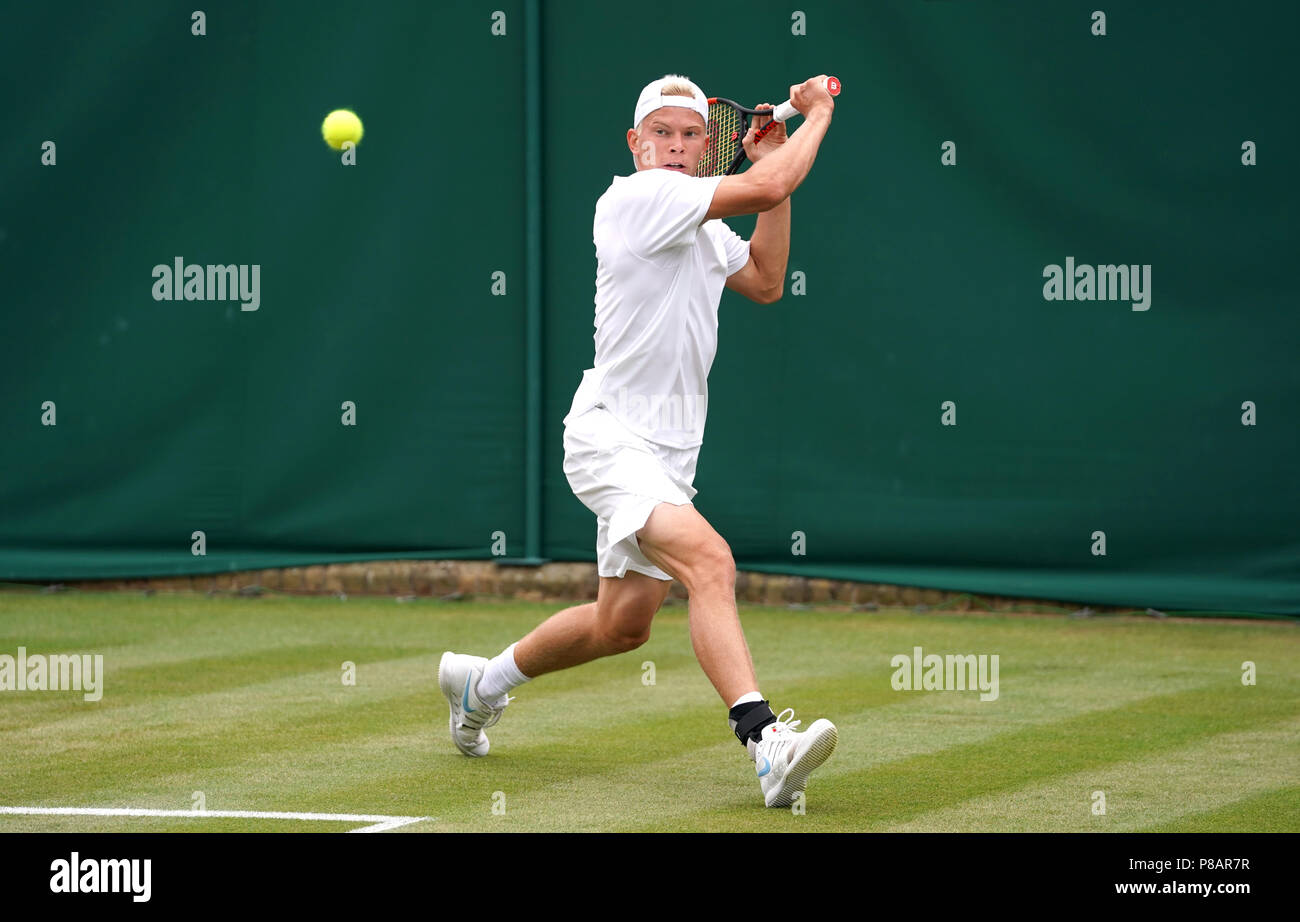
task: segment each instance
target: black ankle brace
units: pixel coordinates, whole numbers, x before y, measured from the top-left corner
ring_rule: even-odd
[[[764,701],[742,703],[729,710],[729,719],[736,722],[734,732],[743,746],[750,739],[756,742],[760,741],[763,728],[776,722],[776,718],[771,709],[768,701]]]

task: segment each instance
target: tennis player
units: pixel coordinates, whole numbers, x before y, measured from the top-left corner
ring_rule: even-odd
[[[511,690],[539,676],[644,645],[673,577],[689,592],[689,629],[696,658],[729,710],[728,723],[754,763],[766,806],[787,806],[836,746],[837,728],[822,718],[801,732],[790,708],[776,715],[762,695],[737,612],[734,562],[729,546],[692,504],[693,482],[707,411],[707,378],[717,347],[717,313],[724,285],[756,302],[769,305],[782,296],[790,242],[790,196],[807,176],[831,121],[834,104],[822,74],[790,89],[790,100],[806,121],[790,135],[780,123],[755,145],[754,132],[770,119],[756,117],[742,143],[753,166],[736,176],[701,178],[695,172],[707,145],[708,97],[688,78],[670,74],[642,89],[626,139],[636,171],[616,178],[597,203],[593,231],[597,257],[594,367],[585,372],[564,422],[564,471],[575,494],[597,517],[598,601],[562,610],[492,659],[448,652],[440,659],[439,684],[449,703],[452,742],[467,756],[485,756],[490,745],[484,730],[500,720]],[[720,219],[758,213],[752,239],[744,241]]]

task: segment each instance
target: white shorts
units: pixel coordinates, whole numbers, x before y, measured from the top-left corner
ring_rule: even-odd
[[[649,442],[627,429],[609,410],[599,405],[566,420],[563,443],[565,451],[563,470],[576,497],[597,516],[596,552],[599,576],[622,578],[629,569],[664,581],[673,577],[650,562],[641,552],[635,535],[659,503],[689,504],[697,491],[692,487],[699,448],[675,449]]]

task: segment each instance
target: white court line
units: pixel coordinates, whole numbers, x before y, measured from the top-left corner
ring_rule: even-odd
[[[15,815],[117,816],[130,817],[161,817],[278,819],[308,821],[364,823],[373,824],[352,829],[347,832],[379,832],[422,821],[434,819],[430,817],[345,814],[216,810],[169,810],[138,808],[23,807],[0,806],[0,814]]]

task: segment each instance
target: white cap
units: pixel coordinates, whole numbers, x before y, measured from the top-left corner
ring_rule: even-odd
[[[672,106],[689,108],[699,113],[707,125],[708,117],[708,100],[700,88],[686,77],[675,75],[668,75],[650,83],[642,90],[638,99],[634,114],[633,129],[637,128],[648,114],[660,108]],[[663,86],[674,83],[687,84],[692,90],[694,95],[690,98],[683,96],[672,95],[668,96],[660,95]]]

